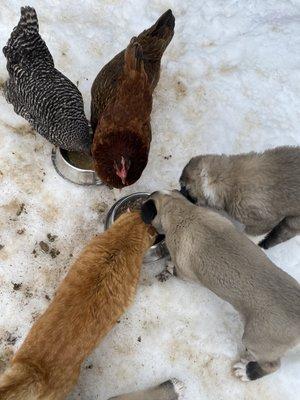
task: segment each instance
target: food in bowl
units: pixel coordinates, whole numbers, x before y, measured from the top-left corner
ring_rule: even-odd
[[[71,151],[61,150],[62,155],[67,162],[73,166],[80,169],[89,170],[94,170],[93,162],[92,157],[86,154],[81,153],[73,151]]]

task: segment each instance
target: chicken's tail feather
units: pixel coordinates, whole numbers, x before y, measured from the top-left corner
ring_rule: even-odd
[[[26,33],[37,32],[39,31],[39,28],[37,15],[35,9],[31,7],[27,6],[28,7],[21,7],[21,17],[19,22],[17,28]]]
[[[150,32],[149,32],[151,36],[155,36],[159,38],[167,38],[171,35],[172,38],[174,30],[175,24],[175,18],[173,14],[171,9],[169,9],[163,14],[161,16],[156,22],[150,30]]]
[[[12,57],[17,52],[21,51],[22,47],[27,43],[29,38],[32,33],[35,37],[39,30],[37,15],[35,9],[31,7],[21,7],[21,16],[18,25],[14,29],[6,45],[3,49],[4,55],[8,58]]]
[[[3,49],[3,52],[9,63],[14,64],[23,64],[30,63],[37,59],[42,60],[51,64],[54,65],[52,57],[45,43],[39,35],[39,28],[37,15],[34,8],[28,6],[26,7],[21,7],[21,16],[18,24],[14,29],[6,45]]]
[[[150,61],[160,60],[164,52],[171,40],[174,34],[175,18],[171,10],[169,10],[162,14],[159,18],[154,25],[153,25],[148,29],[142,32],[138,37],[138,42],[142,45],[144,53],[144,60],[152,60]]]
[[[138,73],[144,72],[143,51],[142,46],[137,42],[135,37],[133,38],[132,38],[129,45],[126,49],[125,54],[125,63],[124,68],[125,72],[129,73],[129,75],[133,77]]]

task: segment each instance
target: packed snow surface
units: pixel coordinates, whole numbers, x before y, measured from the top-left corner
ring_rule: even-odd
[[[151,0],[81,0],[76,2],[69,0],[32,0],[30,5],[35,7],[39,17],[40,31],[54,58],[56,67],[77,84],[84,97],[86,113],[89,118],[90,90],[94,78],[102,66],[129,43],[130,38],[149,26],[170,7],[176,18],[175,35],[163,58],[160,82],[155,90],[152,118],[153,138],[149,163],[138,183],[120,192],[114,192],[105,187],[81,187],[67,182],[57,175],[51,163],[51,145],[31,130],[26,121],[15,114],[12,107],[0,95],[0,198],[1,206],[0,225],[0,362],[3,370],[12,353],[19,347],[34,321],[45,309],[72,262],[92,236],[102,231],[106,212],[117,197],[133,192],[178,187],[178,181],[183,165],[194,155],[210,152],[236,153],[262,150],[284,144],[300,145],[300,0]],[[144,265],[140,285],[135,303],[112,331],[84,363],[78,385],[68,399],[103,400],[117,394],[146,387],[172,377],[183,380],[187,387],[184,400],[230,400],[234,399],[257,400],[295,400],[300,391],[299,366],[299,353],[293,352],[282,360],[282,368],[276,373],[256,382],[242,383],[232,376],[231,369],[241,350],[242,323],[236,311],[204,287],[173,278],[162,284],[155,277],[162,267],[161,263]],[[300,281],[300,236],[268,251],[268,256],[279,266]],[[2,48],[19,19],[19,9],[24,3],[18,0],[1,0],[0,27],[0,43]],[[4,55],[0,62],[0,83],[7,78]]]

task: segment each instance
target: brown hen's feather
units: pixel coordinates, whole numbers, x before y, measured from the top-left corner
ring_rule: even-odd
[[[110,186],[120,188],[133,184],[138,180],[147,164],[151,140],[151,133],[150,116],[152,108],[152,93],[159,79],[160,65],[161,58],[174,33],[175,20],[171,10],[167,10],[152,27],[132,39],[127,49],[121,52],[102,69],[94,81],[92,88],[91,119],[92,127],[95,133],[92,150],[96,171],[102,181]],[[119,174],[121,160],[125,162],[121,165],[126,165],[126,172]],[[123,182],[120,176],[126,175]]]

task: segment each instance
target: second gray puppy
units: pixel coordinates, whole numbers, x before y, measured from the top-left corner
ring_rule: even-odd
[[[300,286],[298,282],[271,262],[260,248],[250,241],[245,234],[238,231],[228,219],[205,207],[198,207],[192,204],[177,191],[170,192],[154,192],[147,201],[143,204],[141,213],[144,222],[153,224],[159,233],[165,234],[168,248],[178,276],[195,281],[199,281],[217,295],[232,305],[244,318],[244,332],[242,340],[247,350],[247,357],[234,365],[234,374],[244,381],[254,380],[277,370],[280,365],[280,358],[291,348],[297,345],[300,341]]]
[[[263,153],[257,153],[253,152],[245,154],[229,155],[203,155],[192,158],[185,167],[180,178],[181,190],[186,197],[196,204],[201,205],[208,205],[214,208],[224,210],[235,219],[245,225],[246,232],[251,235],[260,235],[271,231],[259,245],[266,249],[291,238],[300,233],[300,147],[290,147],[286,146],[268,150]]]

